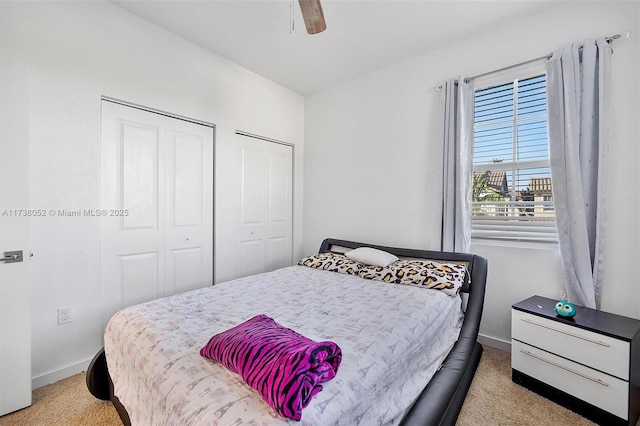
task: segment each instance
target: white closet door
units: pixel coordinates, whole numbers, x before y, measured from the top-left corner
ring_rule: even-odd
[[[213,128],[110,102],[103,100],[102,137],[102,207],[104,211],[102,234],[103,254],[103,288],[107,318],[121,308],[190,289],[211,285],[213,271]]]
[[[0,103],[0,258],[4,257],[4,251],[23,251],[23,261],[12,263],[0,262],[0,416],[30,405],[32,400],[31,355],[31,302],[29,265],[30,259],[29,222],[29,195],[28,165],[29,161],[28,114],[26,78],[22,77],[24,70],[20,71],[1,67],[0,72],[3,77],[0,81],[0,98],[13,101]]]
[[[166,133],[167,166],[166,170],[165,233],[165,260],[166,264],[165,289],[166,296],[213,284],[213,129],[180,120],[172,119]]]
[[[239,135],[237,136],[241,174],[241,180],[239,198],[240,206],[237,261],[236,270],[242,276],[265,272],[292,265],[292,160],[293,150],[291,146]]]

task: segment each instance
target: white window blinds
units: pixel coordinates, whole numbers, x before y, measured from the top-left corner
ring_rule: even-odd
[[[542,75],[514,80],[475,91],[475,99],[472,219],[472,238],[516,241],[557,242],[550,170],[547,128],[546,75]]]

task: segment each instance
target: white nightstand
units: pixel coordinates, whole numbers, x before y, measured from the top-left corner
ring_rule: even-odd
[[[535,296],[512,305],[512,380],[517,383],[601,424],[635,425],[640,415],[640,320],[634,319],[577,306],[577,314],[572,318],[559,317],[554,310],[556,300]]]

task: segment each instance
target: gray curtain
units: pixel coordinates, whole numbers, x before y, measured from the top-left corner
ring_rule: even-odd
[[[473,114],[474,94],[472,82],[466,82],[462,79],[451,79],[442,84],[441,98],[442,118],[441,138],[443,149],[443,182],[441,250],[447,251],[466,252],[470,251],[471,231],[471,219],[470,215],[473,144]]]
[[[550,163],[564,286],[564,297],[577,304],[600,309],[605,226],[606,222],[608,161],[608,129],[607,119],[611,48],[604,39],[586,41],[582,44],[574,43],[554,53],[546,65],[549,126]]]

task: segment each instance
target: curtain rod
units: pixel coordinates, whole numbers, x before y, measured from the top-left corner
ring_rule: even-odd
[[[496,70],[475,75],[474,76],[465,78],[464,81],[468,83],[473,80],[480,77],[499,72],[524,65],[544,59],[549,59],[554,54],[549,52],[549,54],[525,61],[515,64],[510,65]],[[624,37],[624,39],[628,39],[631,35],[631,31],[627,31],[624,35],[622,34],[616,34],[611,36],[605,37],[605,41],[609,44],[618,39]],[[434,91],[438,91],[442,90],[442,85],[434,87]]]

